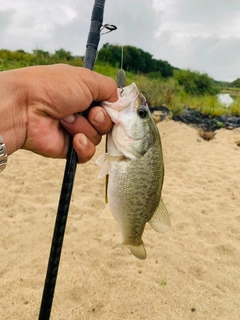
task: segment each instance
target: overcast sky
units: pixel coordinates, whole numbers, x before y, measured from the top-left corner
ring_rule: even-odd
[[[240,0],[106,0],[105,4],[104,23],[114,24],[119,28],[115,32],[102,36],[100,46],[107,42],[114,44],[132,45],[151,53],[155,59],[167,60],[173,66],[184,69],[188,68],[207,73],[216,80],[232,81],[240,77]],[[61,48],[71,51],[75,55],[84,55],[86,42],[89,29],[92,9],[95,0],[0,0],[0,47],[12,50],[21,49],[30,52],[37,48],[51,52]]]

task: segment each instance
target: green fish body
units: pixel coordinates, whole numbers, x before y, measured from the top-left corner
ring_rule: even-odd
[[[112,131],[108,134],[107,145],[107,153],[101,156],[96,162],[102,167],[99,177],[108,175],[107,196],[107,205],[101,216],[104,216],[110,212],[119,225],[122,236],[122,242],[118,246],[125,246],[129,248],[133,255],[140,259],[146,259],[146,251],[142,239],[144,228],[147,221],[157,232],[167,232],[170,228],[170,222],[167,210],[161,198],[162,189],[164,174],[164,167],[161,142],[159,132],[153,120],[145,98],[138,90],[134,83],[131,85],[118,90],[119,99],[116,103],[103,102],[103,106],[110,116],[114,124]]]

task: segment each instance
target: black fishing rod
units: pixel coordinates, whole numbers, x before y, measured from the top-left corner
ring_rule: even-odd
[[[71,137],[67,158],[60,196],[57,214],[55,224],[52,241],[46,276],[42,299],[39,316],[38,320],[49,320],[51,312],[52,305],[57,277],[65,230],[70,203],[73,186],[77,163],[77,155],[73,147]],[[96,59],[101,30],[104,27],[111,31],[117,28],[110,25],[102,26],[105,0],[95,0],[92,12],[90,29],[87,41],[84,63],[83,67],[93,70],[94,64]]]

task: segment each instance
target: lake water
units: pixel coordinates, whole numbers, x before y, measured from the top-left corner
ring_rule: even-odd
[[[220,93],[222,94],[218,94],[217,96],[219,100],[225,107],[229,107],[234,101],[232,97],[231,97],[229,93]]]

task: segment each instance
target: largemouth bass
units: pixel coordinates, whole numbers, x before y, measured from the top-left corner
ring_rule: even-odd
[[[145,97],[139,91],[134,82],[131,85],[118,89],[118,99],[115,103],[103,102],[102,105],[109,115],[114,123],[111,133],[108,134],[107,143],[107,152],[98,158],[97,163],[102,166],[98,178],[108,175],[106,207],[101,216],[103,217],[111,214],[120,226],[122,237],[122,243],[116,247],[128,247],[134,256],[140,259],[146,259],[146,251],[142,239],[144,228],[147,222],[158,232],[167,232],[170,228],[170,219],[166,208],[161,198],[161,194],[164,175],[164,167],[161,142],[159,132],[153,120]]]

